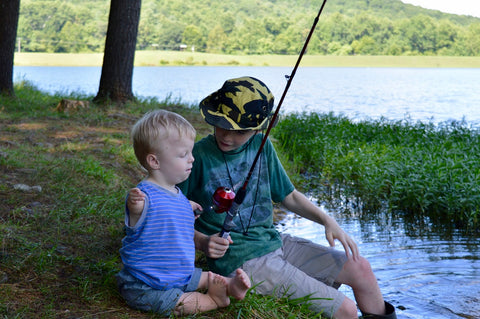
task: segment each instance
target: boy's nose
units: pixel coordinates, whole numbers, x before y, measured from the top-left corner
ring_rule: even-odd
[[[217,132],[217,136],[221,139],[224,140],[224,141],[229,139],[231,135],[229,131],[224,131],[222,132]]]
[[[236,135],[236,131],[232,130],[225,130],[224,135],[226,137],[231,138]]]

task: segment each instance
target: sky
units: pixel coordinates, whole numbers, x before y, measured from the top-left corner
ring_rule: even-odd
[[[402,2],[420,6],[427,9],[432,9],[437,10],[448,13],[459,14],[472,15],[470,16],[480,17],[480,0],[401,0]]]

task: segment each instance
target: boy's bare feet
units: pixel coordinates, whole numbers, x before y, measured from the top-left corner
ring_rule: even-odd
[[[236,275],[232,278],[228,278],[229,282],[228,283],[228,295],[233,296],[235,299],[240,300],[244,299],[245,295],[249,288],[251,288],[251,282],[248,276],[243,270],[239,268],[239,269],[236,270]]]
[[[208,289],[207,294],[212,298],[219,308],[227,307],[230,303],[230,299],[227,294],[227,287],[228,283],[226,278],[220,275],[210,272],[208,274]]]

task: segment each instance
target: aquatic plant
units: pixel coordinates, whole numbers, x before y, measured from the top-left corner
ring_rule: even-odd
[[[414,123],[409,119],[393,121],[385,119],[353,121],[343,115],[325,114],[297,114],[288,115],[281,119],[274,131],[273,135],[278,141],[281,151],[292,162],[294,167],[305,177],[306,187],[324,201],[333,202],[337,201],[347,202],[359,212],[378,212],[382,210],[419,216],[428,216],[439,223],[450,223],[461,228],[470,228],[478,225],[480,206],[480,155],[479,148],[480,136],[478,130],[470,127],[463,121],[454,121],[437,124],[418,122]]]

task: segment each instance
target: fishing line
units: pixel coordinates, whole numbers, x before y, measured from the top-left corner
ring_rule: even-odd
[[[275,123],[287,92],[292,82],[302,58],[306,51],[306,49],[313,33],[318,22],[327,0],[323,0],[322,4],[310,30],[296,63],[290,75],[286,75],[287,83],[276,109],[272,117],[262,140],[262,142],[258,150],[245,180],[241,188],[238,190],[231,208],[227,211],[227,215],[224,222],[220,236],[224,238],[227,238],[231,229],[235,226],[232,219],[236,216],[239,207],[245,198],[246,194],[246,189],[265,144],[271,130]]]

